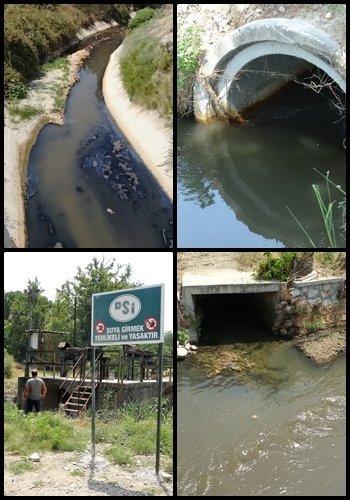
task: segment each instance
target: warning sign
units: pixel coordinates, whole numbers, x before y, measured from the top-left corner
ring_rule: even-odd
[[[145,325],[147,330],[152,331],[156,329],[158,323],[156,319],[151,317],[145,320]]]
[[[97,334],[103,334],[105,330],[105,324],[102,322],[98,322],[96,325],[96,330]]]
[[[163,329],[163,318],[164,284],[156,285],[144,286],[132,289],[125,289],[117,291],[94,294],[92,296],[92,332],[91,345],[108,345],[154,343],[162,343],[164,334]]]

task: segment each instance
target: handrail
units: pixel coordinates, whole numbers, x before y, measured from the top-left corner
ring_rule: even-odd
[[[75,368],[77,367],[78,363],[80,363],[83,356],[85,356],[85,352],[83,352],[80,356],[71,370],[66,377],[66,378],[62,383],[59,388],[60,390],[68,380],[69,375],[72,373],[74,373]],[[63,398],[77,377],[76,375],[66,389],[63,395],[62,396],[62,400]]]
[[[85,411],[88,401],[89,402],[91,396],[91,392],[83,407],[80,411],[79,409],[80,405],[80,400],[81,396],[83,396],[88,393],[87,392],[88,387],[87,385],[82,393],[78,390],[82,387],[86,380],[87,376],[92,370],[92,366],[91,365],[88,371],[84,372],[84,376],[81,380],[79,384],[75,387],[73,393],[69,396],[71,397],[74,392],[77,391],[78,393],[78,415],[79,415],[84,411]],[[72,381],[71,383],[66,390],[62,397],[62,400],[67,391],[75,380],[76,376]],[[102,354],[102,352],[100,352],[95,359],[95,364],[98,359],[99,359]],[[95,382],[95,390],[98,385],[98,382]],[[63,382],[62,386],[65,383]],[[92,390],[92,386],[91,384],[91,388]]]

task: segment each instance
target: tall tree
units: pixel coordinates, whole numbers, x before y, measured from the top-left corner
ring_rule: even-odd
[[[21,362],[24,360],[28,339],[28,334],[25,330],[34,329],[40,329],[44,328],[46,315],[49,302],[47,298],[42,295],[43,290],[41,290],[39,281],[36,277],[34,281],[28,280],[27,289],[23,292],[15,292],[15,296],[9,297],[10,302],[8,318],[5,322],[5,346],[8,352],[13,355],[16,360]]]
[[[72,325],[74,296],[77,296],[77,323],[76,342],[77,346],[84,347],[90,345],[91,331],[91,297],[93,293],[97,293],[116,290],[140,285],[140,283],[131,283],[130,279],[132,271],[130,265],[123,266],[115,263],[115,258],[107,262],[104,258],[100,260],[95,257],[92,262],[88,264],[83,271],[79,266],[74,279],[66,281],[58,293],[61,301],[68,312],[70,311],[69,317],[71,318],[69,322],[72,332]],[[72,339],[72,334],[70,334],[70,339]]]

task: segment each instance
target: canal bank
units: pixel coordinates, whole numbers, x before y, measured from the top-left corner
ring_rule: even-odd
[[[132,103],[124,88],[121,78],[120,69],[120,61],[123,50],[122,44],[111,56],[103,77],[103,96],[107,107],[114,119],[116,123],[121,129],[172,203],[173,199],[173,178],[172,161],[168,159],[172,149],[172,134],[170,128],[165,123],[156,111],[146,110]]]
[[[4,223],[5,227],[4,238],[4,248],[26,248],[25,200],[25,190],[27,179],[27,165],[30,152],[32,147],[35,143],[41,129],[48,123],[63,124],[63,111],[59,114],[51,112],[51,104],[47,102],[47,94],[41,90],[38,82],[47,80],[55,81],[64,77],[63,70],[53,70],[30,86],[30,93],[34,94],[36,100],[40,100],[45,112],[32,119],[15,123],[10,117],[6,102],[4,108],[5,123],[4,134]],[[88,56],[89,51],[84,49],[69,55],[70,65],[70,75],[65,81],[65,99],[67,99],[70,90],[76,81],[83,59]],[[89,28],[77,32],[77,40],[73,41],[72,45],[79,41],[117,25],[115,22],[109,23],[98,21]]]

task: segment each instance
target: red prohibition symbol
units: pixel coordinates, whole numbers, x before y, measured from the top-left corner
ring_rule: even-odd
[[[96,330],[97,334],[103,334],[105,330],[105,324],[102,322],[97,322],[96,326]]]
[[[151,317],[145,320],[145,325],[147,330],[151,331],[155,330],[158,324],[156,319]]]

